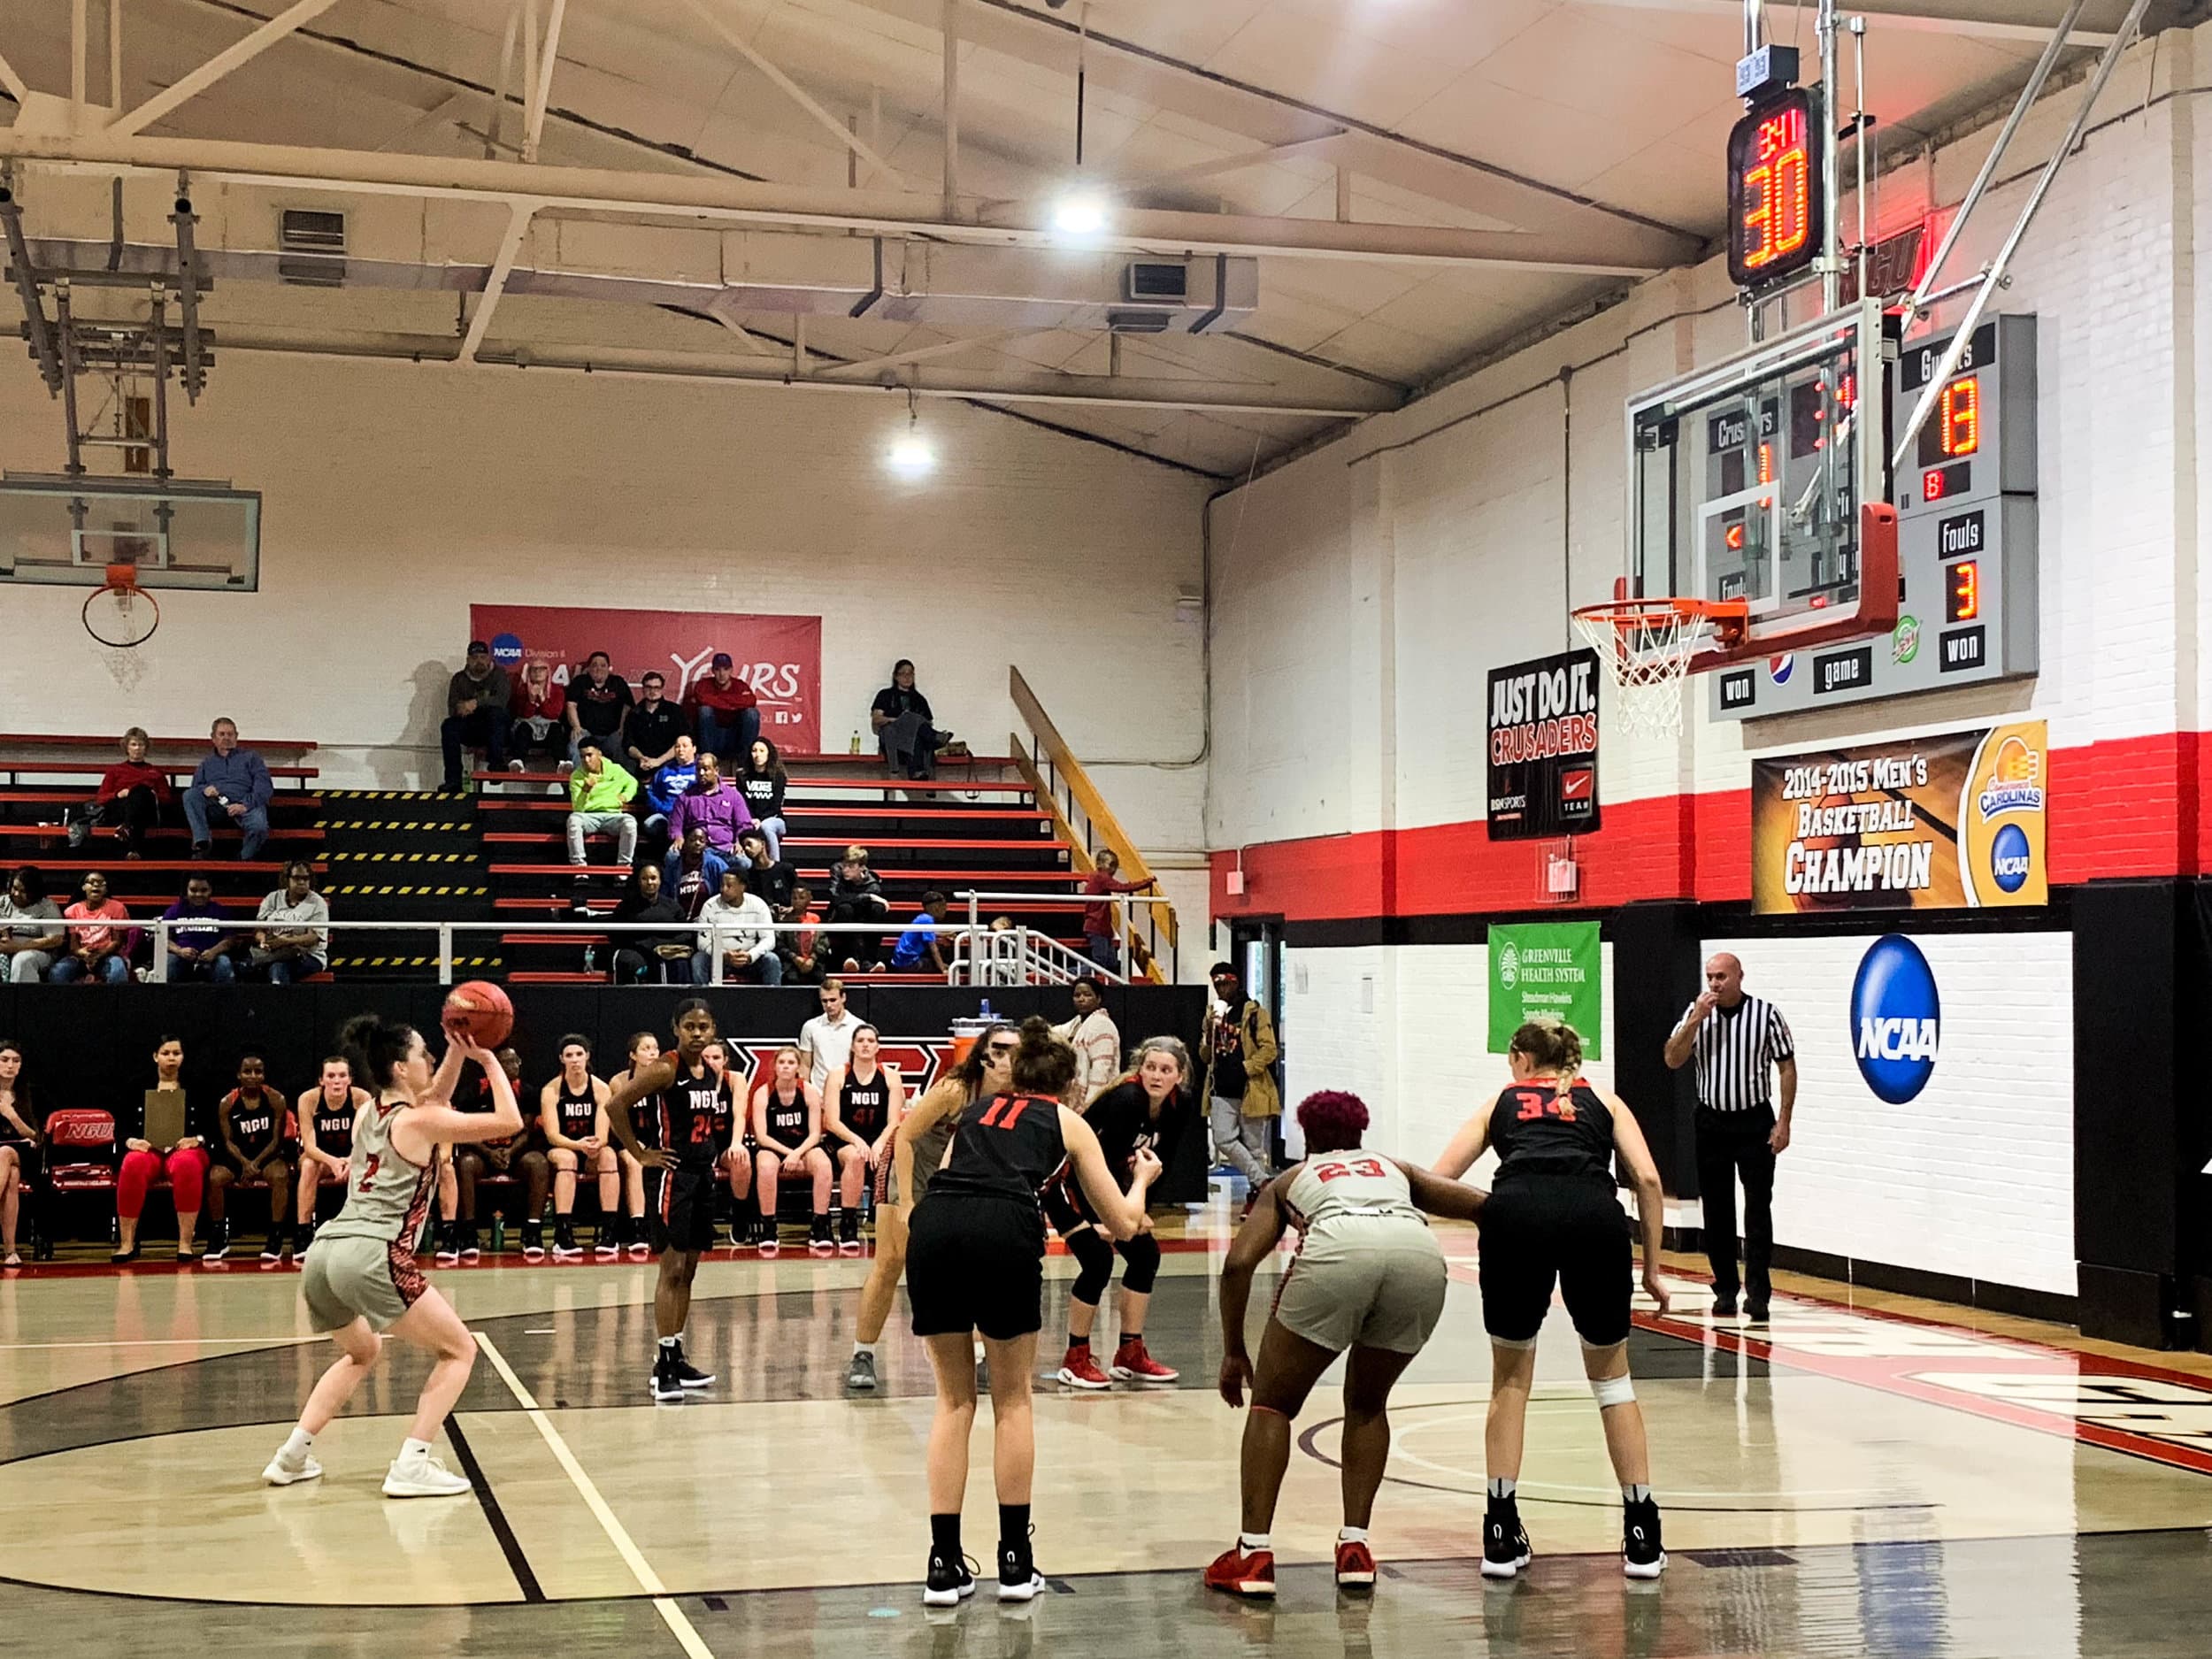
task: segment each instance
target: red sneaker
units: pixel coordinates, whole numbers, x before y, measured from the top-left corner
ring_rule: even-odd
[[[1376,1563],[1371,1550],[1363,1540],[1339,1541],[1335,1549],[1336,1581],[1340,1587],[1368,1587],[1375,1585],[1377,1575]]]
[[[1179,1372],[1159,1363],[1149,1355],[1141,1338],[1126,1340],[1118,1348],[1110,1370],[1110,1375],[1117,1379],[1142,1382],[1164,1383],[1178,1379]]]
[[[1270,1550],[1256,1551],[1247,1555],[1238,1545],[1221,1554],[1204,1571],[1205,1586],[1250,1598],[1272,1597],[1276,1593],[1273,1555]]]
[[[1099,1369],[1087,1347],[1079,1349],[1071,1347],[1056,1376],[1059,1382],[1072,1387],[1089,1390],[1103,1390],[1111,1386],[1108,1376]]]

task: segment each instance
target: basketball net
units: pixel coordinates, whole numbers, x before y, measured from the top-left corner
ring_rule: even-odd
[[[1715,640],[1717,618],[1709,609],[1664,599],[1622,601],[1578,608],[1572,615],[1577,630],[1598,655],[1615,687],[1614,717],[1624,730],[1632,734],[1677,736],[1684,726],[1684,705],[1680,689],[1694,657]]]
[[[97,647],[97,653],[114,683],[127,695],[134,693],[147,673],[149,667],[146,653],[135,647],[103,646]]]
[[[96,641],[102,661],[118,687],[127,694],[134,692],[150,667],[145,653],[141,649],[159,626],[158,603],[136,585],[136,565],[132,563],[118,563],[106,566],[107,583],[86,600],[81,615],[86,632]]]

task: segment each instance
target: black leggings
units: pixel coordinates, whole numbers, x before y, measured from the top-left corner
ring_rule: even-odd
[[[1073,1299],[1094,1308],[1101,1303],[1110,1279],[1114,1253],[1118,1248],[1126,1263],[1123,1284],[1128,1292],[1147,1295],[1153,1290],[1161,1258],[1159,1245],[1152,1234],[1144,1232],[1126,1240],[1110,1241],[1094,1225],[1081,1228],[1064,1236],[1065,1246],[1082,1268],[1071,1294]]]

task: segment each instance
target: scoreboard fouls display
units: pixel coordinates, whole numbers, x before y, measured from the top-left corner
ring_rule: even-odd
[[[1819,254],[1824,214],[1819,96],[1809,88],[1788,88],[1765,97],[1732,127],[1727,147],[1727,258],[1730,278],[1739,288],[1757,288],[1788,279],[1808,267]]]

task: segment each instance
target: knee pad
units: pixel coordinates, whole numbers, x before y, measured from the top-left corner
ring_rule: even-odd
[[[1601,1409],[1632,1403],[1636,1398],[1632,1379],[1624,1373],[1619,1377],[1591,1380],[1592,1394]]]
[[[1120,1243],[1119,1248],[1125,1259],[1124,1286],[1131,1293],[1149,1294],[1153,1290],[1161,1260],[1161,1251],[1156,1239],[1148,1233],[1138,1234]]]
[[[1112,1274],[1113,1249],[1094,1227],[1086,1226],[1068,1236],[1065,1242],[1070,1254],[1080,1263],[1081,1271],[1071,1293],[1073,1298],[1094,1308],[1101,1302]]]

